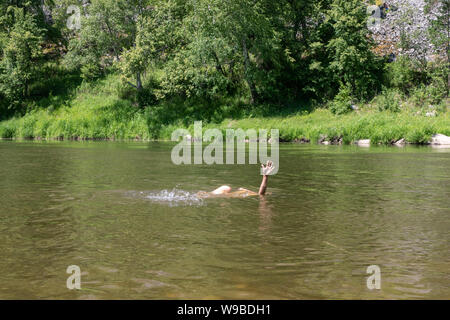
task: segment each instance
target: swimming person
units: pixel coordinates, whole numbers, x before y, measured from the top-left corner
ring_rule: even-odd
[[[239,197],[254,196],[258,195],[262,196],[266,193],[268,176],[273,171],[274,167],[272,161],[267,161],[266,165],[261,164],[262,172],[263,176],[261,184],[258,193],[252,191],[244,188],[240,188],[236,191],[232,192],[231,186],[224,185],[218,188],[211,192],[198,192],[198,196],[202,197],[213,196],[220,196]]]

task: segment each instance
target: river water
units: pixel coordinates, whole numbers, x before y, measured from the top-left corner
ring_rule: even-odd
[[[197,198],[196,192],[212,190],[223,184],[257,190],[261,179],[257,165],[175,165],[170,161],[172,143],[66,142],[22,142],[0,141],[0,299],[409,299],[450,299],[450,150],[408,146],[404,148],[388,147],[325,146],[280,144],[280,168],[277,175],[269,178],[268,193],[264,198]],[[81,273],[81,290],[69,290],[66,286],[69,265],[79,266]],[[380,267],[381,289],[368,290],[367,269],[371,264]]]

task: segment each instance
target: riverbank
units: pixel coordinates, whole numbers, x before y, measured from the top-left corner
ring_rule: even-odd
[[[402,139],[407,143],[426,144],[435,133],[450,136],[450,118],[448,110],[449,99],[433,107],[424,101],[419,103],[407,97],[397,99],[389,98],[388,103],[392,100],[402,106],[397,113],[379,106],[387,99],[383,93],[373,99],[371,103],[355,105],[353,111],[338,115],[332,113],[324,104],[322,108],[311,108],[300,103],[289,112],[269,111],[263,107],[250,109],[251,113],[239,112],[226,112],[227,108],[234,110],[245,110],[246,106],[240,102],[228,101],[225,107],[219,106],[215,109],[221,112],[219,120],[212,122],[203,121],[203,129],[217,128],[223,131],[229,128],[256,129],[279,129],[280,141],[287,142],[307,142],[312,143],[349,144],[362,139],[370,139],[372,144],[391,144]],[[170,140],[172,132],[178,128],[186,128],[193,131],[193,122],[200,119],[191,115],[188,120],[182,115],[165,121],[170,124],[162,124],[164,116],[159,118],[152,110],[158,110],[158,106],[150,106],[145,110],[140,108],[125,94],[120,93],[120,78],[114,74],[94,83],[83,83],[73,91],[69,97],[52,96],[39,104],[30,112],[21,117],[17,117],[0,122],[0,138],[17,139],[60,140]],[[188,107],[175,103],[161,107],[164,110],[184,110]]]
[[[236,120],[228,119],[218,123],[203,124],[203,129],[217,128],[223,131],[230,128],[255,129],[278,129],[281,142],[290,142],[344,144],[350,144],[363,139],[370,139],[372,144],[391,144],[403,139],[405,143],[422,144],[427,144],[435,133],[450,135],[450,118],[448,112],[434,117],[429,117],[419,114],[370,111],[359,111],[343,115],[335,115],[325,109],[317,109],[308,114],[283,117],[269,117],[245,118]],[[79,107],[69,108],[64,108],[53,114],[43,111],[33,112],[21,118],[14,118],[0,123],[0,137],[16,139],[83,140],[93,139],[116,140],[151,140],[154,135],[148,128],[144,111],[137,111],[127,104],[114,103],[112,107],[102,107],[102,101],[99,107],[84,109]],[[158,135],[158,140],[170,140],[172,132],[178,128],[186,128],[193,132],[193,126],[173,125],[163,126]]]
[[[392,144],[402,139],[407,143],[418,144],[425,144],[429,142],[432,136],[437,133],[450,135],[450,119],[448,112],[438,117],[431,118],[404,113],[374,112],[365,111],[336,116],[326,109],[318,109],[309,114],[285,117],[255,118],[250,118],[238,120],[226,120],[218,125],[210,124],[203,127],[206,129],[216,127],[224,131],[229,128],[256,129],[279,129],[280,141],[285,142],[338,144],[350,144],[363,139],[370,139],[372,144]],[[175,127],[168,127],[163,132],[162,137],[168,140]]]

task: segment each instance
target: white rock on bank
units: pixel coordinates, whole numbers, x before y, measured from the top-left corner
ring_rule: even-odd
[[[450,137],[442,134],[434,134],[431,139],[430,144],[435,145],[450,145]]]
[[[355,141],[355,144],[359,146],[370,146],[370,139],[361,139],[363,140],[359,140]]]

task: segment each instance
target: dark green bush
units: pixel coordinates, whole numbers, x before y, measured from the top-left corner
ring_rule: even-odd
[[[148,128],[149,134],[151,138],[155,139],[159,137],[160,131],[163,125],[167,125],[176,120],[177,116],[175,109],[163,104],[163,105],[152,106],[145,108],[145,116]]]
[[[388,87],[392,87],[400,90],[404,93],[409,93],[410,89],[417,85],[418,79],[418,73],[415,69],[413,61],[409,58],[405,56],[400,56],[402,57],[398,57],[396,61],[386,65],[386,83]]]
[[[436,104],[440,102],[446,98],[449,94],[449,87],[448,83],[449,79],[449,71],[450,65],[447,63],[437,63],[433,64],[430,64],[429,67],[428,75],[430,79],[428,89],[430,96],[431,102]]]
[[[156,104],[157,100],[156,97],[151,88],[144,88],[140,90],[137,93],[136,98],[137,96],[137,101],[140,107],[144,107],[149,106]]]
[[[330,105],[330,111],[336,115],[348,113],[348,112],[352,111],[352,98],[351,94],[352,90],[350,86],[348,85],[341,85],[341,87],[338,93],[333,100]]]
[[[81,76],[84,80],[89,81],[91,81],[99,78],[103,75],[103,71],[101,67],[97,64],[93,63],[87,63],[81,67]]]

